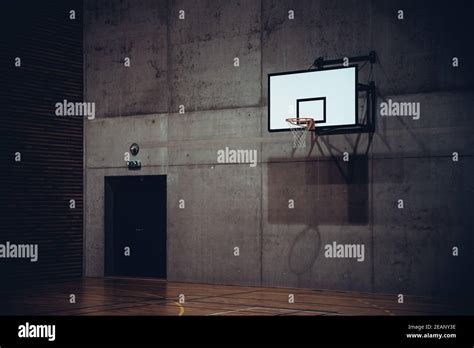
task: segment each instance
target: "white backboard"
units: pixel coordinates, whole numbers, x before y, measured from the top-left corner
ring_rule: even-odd
[[[270,132],[277,131],[290,131],[286,119],[297,117],[310,117],[315,119],[316,131],[318,127],[329,128],[357,125],[357,66],[350,66],[317,70],[299,71],[268,74],[268,128]]]

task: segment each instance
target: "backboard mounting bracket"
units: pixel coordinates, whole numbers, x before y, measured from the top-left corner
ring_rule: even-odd
[[[363,56],[347,57],[336,59],[326,60],[323,56],[319,57],[315,60],[310,68],[315,67],[318,69],[321,69],[329,65],[340,65],[347,64],[364,62],[368,62],[372,64],[376,63],[376,51],[370,51],[368,55]]]

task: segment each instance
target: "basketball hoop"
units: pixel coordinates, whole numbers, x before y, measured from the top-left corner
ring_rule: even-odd
[[[313,118],[302,118],[287,118],[286,120],[293,135],[293,148],[306,148],[306,137],[309,131],[314,129],[315,122]]]

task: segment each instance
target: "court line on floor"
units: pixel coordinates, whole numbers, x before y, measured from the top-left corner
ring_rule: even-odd
[[[342,304],[338,303],[330,304],[321,302],[321,300],[325,300],[326,295],[318,295],[318,302],[298,301],[298,304],[305,305],[321,305],[328,306],[339,307],[343,309],[363,309],[368,307],[355,304],[354,299],[361,303],[368,300],[364,299],[352,298],[348,297],[343,300],[351,303]],[[400,309],[399,309],[398,311],[413,313],[420,313],[417,315],[435,315],[439,313],[439,311],[427,310]],[[379,305],[371,303],[364,303],[380,310],[380,309],[391,315],[397,315],[392,312],[382,305]],[[237,296],[233,299],[242,300],[251,300],[258,301],[261,299],[254,297],[239,297]],[[341,311],[333,311],[317,310],[319,311],[329,313],[336,313],[341,314]],[[337,300],[338,297],[332,296],[330,297]],[[285,308],[283,307],[268,307],[271,308]],[[257,290],[257,292],[262,292],[265,290]],[[206,301],[201,301],[204,303],[211,303]],[[255,305],[257,304],[251,303],[248,305]],[[380,299],[376,299],[376,301],[380,301]],[[217,304],[219,302],[213,302]]]
[[[178,302],[172,302],[175,304],[179,307],[180,310],[178,316],[182,316],[183,315],[185,311],[184,306],[183,306]]]
[[[392,316],[393,316],[397,315],[395,314],[389,310],[383,307],[369,302],[369,301],[357,299],[357,301],[358,301],[365,304],[373,307],[383,311],[387,313]]]
[[[207,315],[208,316],[214,316],[227,314],[232,313],[245,311],[249,311],[253,309],[259,309],[259,307],[247,307],[249,308],[244,308],[236,310],[221,312],[212,313]]]
[[[252,303],[246,304],[253,307],[250,308],[257,308],[269,310],[275,310],[298,311],[314,311],[319,313],[334,314],[341,314],[341,312],[337,311],[333,311],[320,309],[300,308],[294,308],[274,306],[264,305],[260,305]],[[210,304],[227,306],[231,305],[235,306],[242,305],[246,305],[244,304],[232,304],[220,302],[214,302],[202,301],[190,300],[189,303]],[[307,303],[310,304],[312,303]]]
[[[86,315],[99,312],[120,310],[121,309],[136,308],[150,305],[147,303],[145,304],[142,302],[153,301],[158,299],[163,301],[154,304],[161,306],[174,302],[174,299],[155,294],[148,293],[138,290],[134,290],[115,288],[108,288],[92,286],[84,286],[83,284],[82,289],[91,289],[110,290],[130,292],[135,294],[152,296],[152,298],[140,296],[134,297],[142,300],[136,301],[117,302],[109,304],[79,307],[42,312],[40,311],[35,313],[34,315],[45,315],[85,309],[97,309],[78,314],[80,315]],[[243,292],[221,295],[206,296],[190,300],[190,301],[194,301],[198,299],[207,299],[215,297],[221,297],[249,293],[249,291]],[[107,308],[107,306],[115,306],[113,305],[121,307],[113,308]],[[130,304],[134,304],[135,305],[126,306]],[[184,306],[183,308],[183,315],[184,313]],[[119,306],[124,304],[125,306]]]
[[[141,290],[133,290],[117,288],[113,286],[115,282],[108,284],[109,282],[102,283],[102,286],[89,286],[83,285],[85,282],[80,282],[80,286],[85,290],[90,289],[99,289],[104,291],[113,290],[120,292],[129,292],[140,295],[132,297],[135,298],[144,300],[143,302],[153,301],[156,299],[162,299],[155,305],[166,305],[169,301],[173,301],[173,298],[166,297],[161,295],[144,292]],[[35,315],[50,313],[56,313],[84,309],[103,308],[109,306],[116,306],[119,308],[110,308],[107,310],[117,310],[123,308],[127,308],[140,307],[148,304],[143,304],[138,301],[126,301],[122,302],[116,302],[106,305],[99,305],[73,308],[69,309],[56,310],[43,312],[39,310]],[[247,294],[255,292],[266,292],[266,289],[260,289],[256,288],[251,290],[219,295],[214,295],[198,297],[190,300],[190,302],[203,303],[210,303],[205,301],[198,301],[201,300],[215,298],[220,298],[232,296],[236,299],[244,299],[259,300],[251,297],[249,298],[239,298],[238,295],[243,294]],[[304,309],[300,309],[295,311],[308,311],[323,312],[335,314],[340,314],[340,312]],[[388,314],[395,315],[383,307],[368,303],[365,303],[371,306],[382,310]],[[272,309],[295,310],[295,309],[276,307],[265,307],[268,309]],[[338,306],[344,307],[361,308],[357,306],[347,306],[338,304]],[[136,304],[132,306],[119,307],[120,305]],[[302,303],[314,304],[318,305],[319,303],[305,302]],[[142,295],[152,296],[154,298],[150,298]],[[213,302],[216,304],[220,304],[220,302]],[[55,298],[55,295],[49,297]],[[260,308],[266,308],[261,306],[260,306]]]
[[[109,304],[92,306],[80,307],[43,312],[42,314],[49,314],[79,310],[92,309],[92,311],[88,311],[80,314],[81,316],[98,312],[110,311],[114,311],[122,309],[135,308],[141,307],[149,305],[142,302],[152,301],[157,299],[162,300],[154,305],[165,305],[171,302],[178,304],[171,298],[165,297],[160,295],[144,292],[140,290],[135,290],[115,288],[108,288],[92,286],[82,286],[82,289],[114,290],[120,292],[126,292],[140,295],[142,296],[134,296],[137,298],[142,299],[142,301],[133,301],[117,302]],[[201,301],[208,299],[215,298],[219,299],[225,297],[252,293],[256,290],[246,291],[220,295],[215,295],[199,297],[189,300],[190,303],[213,304],[221,304],[225,307],[229,303]],[[319,309],[300,308],[298,309],[294,308],[262,306],[261,305],[257,307],[248,307],[251,308],[257,308],[269,310],[277,310],[294,311],[298,312],[300,311],[331,314],[332,315],[342,314],[338,311],[331,311]],[[233,297],[234,299],[247,300],[259,300],[255,298],[245,298]],[[250,309],[239,309],[241,310],[226,311],[229,313],[241,311]],[[300,304],[309,304],[313,305],[316,303],[308,302],[303,302]],[[108,308],[108,306],[118,306],[115,308]],[[142,295],[147,295],[152,297],[145,297]],[[41,315],[40,311],[37,315]],[[235,304],[237,307],[239,304]]]
[[[116,305],[117,306],[121,305],[136,304],[136,306],[130,306],[120,307],[116,309],[137,307],[149,304],[142,304],[147,301],[162,300],[161,302],[165,303],[170,300],[166,297],[159,295],[140,292],[141,294],[150,295],[154,298],[139,296],[129,297],[137,299],[134,301],[125,301],[121,302],[116,300],[109,304],[104,304],[88,306],[77,307],[43,312],[39,311],[32,315],[45,315],[71,311],[85,309],[101,309],[102,312],[102,307],[112,306]],[[82,286],[81,290],[82,289],[100,289],[104,290],[104,288],[91,286]],[[115,288],[112,290],[137,293],[138,291],[131,290],[125,289],[119,289]],[[93,313],[98,311],[93,311],[87,313]],[[114,308],[108,309],[110,310]]]
[[[260,305],[253,303],[249,303],[250,306],[257,306],[261,308],[271,309],[292,310],[313,310],[311,309],[304,309],[292,308],[275,306],[270,306]],[[229,305],[229,303],[217,302],[201,301],[201,299],[194,299],[189,301],[190,303],[193,302],[205,304],[216,304]],[[318,309],[314,311],[329,313],[335,313],[339,314],[341,312],[337,311],[335,311]],[[306,305],[304,304],[313,305],[319,305],[322,303],[302,302],[298,302],[298,305]],[[360,308],[365,308],[363,307],[358,307],[346,306],[334,305],[339,307]],[[242,300],[247,300],[247,298],[237,298],[239,297],[233,299]],[[250,300],[257,301],[260,299],[250,298],[248,299]],[[214,296],[217,297],[222,297],[220,296]],[[238,305],[240,304],[236,304],[234,305]],[[208,298],[203,298],[206,299]]]

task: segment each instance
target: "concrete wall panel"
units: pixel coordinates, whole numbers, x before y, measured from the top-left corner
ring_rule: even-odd
[[[169,42],[170,58],[169,62],[170,76],[171,101],[170,110],[176,113],[180,105],[184,105],[188,111],[216,109],[259,105],[261,96],[260,85],[261,62],[260,47],[260,6],[258,1],[247,0],[238,2],[201,0],[197,1],[187,1],[172,2],[170,16],[170,33]],[[185,10],[185,19],[179,19],[179,10]],[[235,57],[239,58],[239,67],[234,66]]]
[[[166,144],[167,136],[167,123],[168,119],[166,115],[149,115],[143,117],[104,119],[100,119],[86,122],[86,147],[90,150],[86,158],[87,167],[95,168],[112,167],[126,167],[126,162],[124,158],[125,152],[129,152],[130,145],[137,142],[140,147],[140,151],[137,157],[132,159],[137,159],[141,161],[143,166],[156,165],[166,165],[168,149],[164,146],[158,144]],[[155,144],[152,148],[150,144]]]
[[[112,1],[106,2],[86,0],[85,27],[85,80],[86,90],[85,97],[88,101],[96,103],[97,117],[108,117],[167,112],[169,107],[168,69],[167,52],[167,0],[127,1]],[[128,56],[131,60],[129,68],[124,66],[124,58]]]
[[[168,280],[255,285],[260,284],[260,224],[261,214],[259,198],[261,194],[260,168],[251,168],[245,165],[220,165],[213,168],[205,166],[179,166],[170,168],[168,184],[168,209],[170,218],[168,222]],[[186,208],[180,209],[177,202],[184,198]],[[233,256],[235,246],[240,248],[240,256]]]

